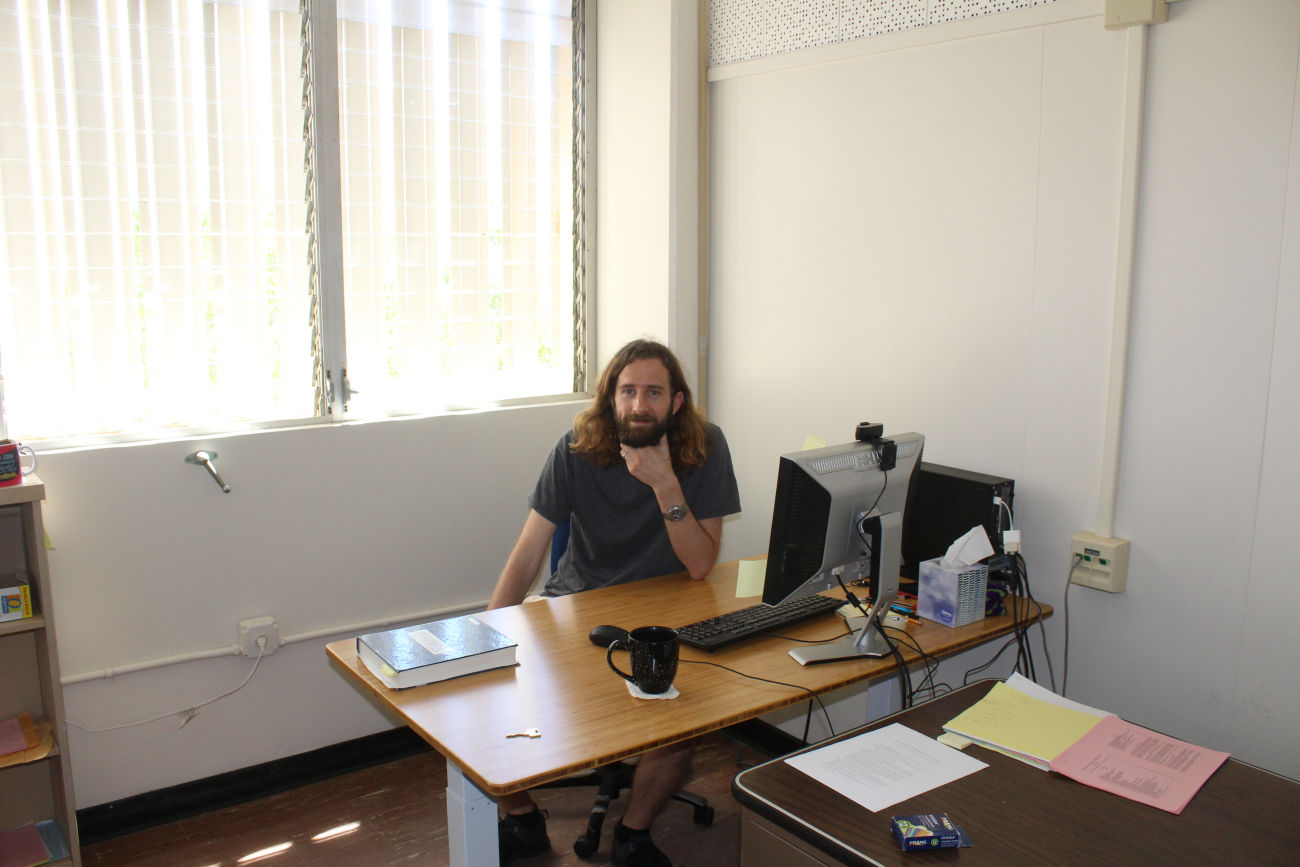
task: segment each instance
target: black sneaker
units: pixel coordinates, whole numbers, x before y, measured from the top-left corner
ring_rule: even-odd
[[[546,830],[545,815],[538,809],[522,817],[508,814],[498,822],[499,859],[502,867],[510,863],[515,859],[529,857],[545,853],[551,850],[551,844]]]
[[[613,863],[619,867],[671,867],[671,861],[655,846],[648,833],[643,832],[634,835],[623,841],[615,837],[612,856]]]

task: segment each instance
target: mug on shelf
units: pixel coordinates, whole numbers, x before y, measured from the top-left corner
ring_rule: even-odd
[[[35,451],[29,446],[10,440],[0,441],[0,486],[16,485],[20,483],[23,476],[32,472],[36,469],[37,459]]]

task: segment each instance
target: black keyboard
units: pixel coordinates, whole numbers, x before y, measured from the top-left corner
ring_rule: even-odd
[[[834,611],[845,604],[845,600],[816,594],[786,601],[774,606],[760,604],[730,612],[726,614],[678,627],[680,642],[710,652],[724,646],[759,633],[770,632],[810,617]]]

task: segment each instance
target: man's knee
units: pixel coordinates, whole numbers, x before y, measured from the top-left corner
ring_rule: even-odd
[[[688,740],[655,749],[643,755],[641,762],[644,763],[648,761],[655,765],[661,763],[666,766],[689,766],[694,750],[694,740]]]

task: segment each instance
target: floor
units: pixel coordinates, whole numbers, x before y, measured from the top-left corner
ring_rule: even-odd
[[[267,867],[382,867],[386,865],[438,865],[447,863],[444,760],[435,752],[429,751],[247,803],[96,843],[82,849],[85,867],[228,867],[255,863]],[[691,807],[674,802],[666,806],[652,829],[657,845],[680,867],[728,867],[739,863],[739,814],[730,792],[731,779],[737,772],[765,758],[759,751],[716,732],[699,740],[689,790],[708,799],[716,813],[711,827],[695,826]],[[617,800],[611,807],[600,850],[588,860],[580,859],[572,852],[572,843],[585,828],[595,791],[589,789],[549,789],[536,792],[538,803],[548,811],[553,853],[515,862],[522,867],[561,867],[608,863],[610,834],[622,807]]]

